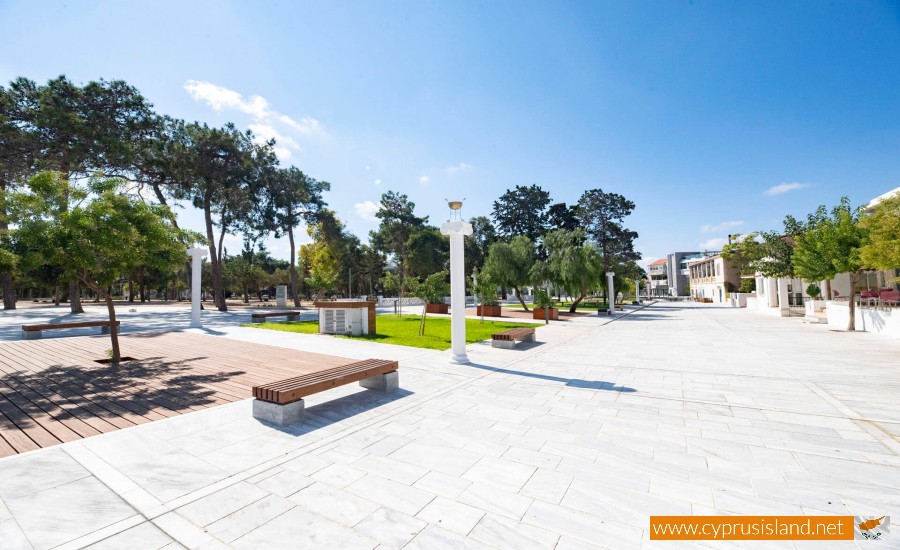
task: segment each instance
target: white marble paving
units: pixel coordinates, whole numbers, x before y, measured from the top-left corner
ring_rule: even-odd
[[[900,371],[887,359],[900,357],[900,343],[864,334],[847,336],[791,319],[769,318],[739,310],[688,304],[661,304],[615,319],[587,317],[539,328],[539,345],[525,345],[512,352],[480,344],[468,346],[472,366],[449,365],[447,353],[316,336],[269,332],[235,326],[241,315],[214,316],[218,336],[352,357],[391,357],[401,360],[401,396],[387,396],[347,386],[308,398],[306,422],[279,431],[252,419],[245,401],[0,460],[0,545],[4,548],[260,548],[283,547],[360,548],[702,548],[759,547],[745,544],[665,544],[648,540],[649,514],[900,514],[900,401]],[[777,548],[813,548],[808,544],[787,542]],[[131,319],[133,327],[151,314],[144,311]],[[822,548],[857,548],[852,542]],[[861,380],[878,380],[877,390]]]

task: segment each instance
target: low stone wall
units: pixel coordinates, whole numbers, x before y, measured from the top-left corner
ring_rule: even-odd
[[[405,297],[400,300],[400,304],[404,306],[410,305],[422,305],[425,303],[422,299],[415,297]],[[391,298],[378,297],[377,306],[393,306],[399,299],[395,297]]]
[[[865,331],[893,338],[900,339],[900,308],[873,308],[856,306],[855,311],[855,329],[859,331]],[[839,330],[846,330],[849,319],[849,303],[845,301],[828,301],[826,309],[829,327]]]

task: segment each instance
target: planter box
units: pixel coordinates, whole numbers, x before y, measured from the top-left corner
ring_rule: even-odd
[[[426,313],[430,313],[447,314],[449,310],[449,304],[426,304],[425,309]]]
[[[497,305],[498,306],[483,306],[479,305],[477,308],[477,315],[481,316],[482,315],[490,317],[501,317],[501,306]]]
[[[545,311],[545,308],[534,308],[533,311],[533,319],[539,320],[543,320],[547,318]],[[549,308],[549,320],[558,320],[559,308]]]
[[[826,310],[826,301],[822,299],[807,298],[804,302],[805,315],[812,316],[816,313]]]

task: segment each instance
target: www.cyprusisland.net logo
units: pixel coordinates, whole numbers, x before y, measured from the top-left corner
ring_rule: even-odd
[[[854,531],[855,539],[882,540],[889,537],[890,529],[890,516],[854,516]]]

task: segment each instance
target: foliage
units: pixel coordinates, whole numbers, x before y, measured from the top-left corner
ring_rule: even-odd
[[[75,187],[59,173],[41,173],[29,181],[30,193],[19,194],[14,201],[18,228],[13,236],[49,264],[59,266],[66,277],[77,279],[106,300],[110,321],[115,323],[115,311],[109,289],[119,278],[141,266],[149,266],[159,269],[175,270],[182,264],[188,235],[174,227],[172,214],[167,208],[147,204],[121,193],[121,180],[93,179],[86,188]],[[110,329],[114,363],[121,358],[116,327]]]
[[[795,234],[798,229],[795,220],[789,216],[785,220],[785,234],[771,231],[754,232],[744,236],[736,235],[732,242],[723,246],[721,256],[733,264],[739,271],[740,275],[760,275],[773,278],[794,277],[793,255]]]
[[[862,215],[859,222],[861,228],[868,233],[868,241],[860,248],[860,260],[866,267],[884,270],[888,270],[900,268],[900,194],[899,194],[881,202]]]
[[[756,282],[755,278],[745,278],[747,279],[742,279],[739,288],[739,292],[744,293],[750,293],[756,291]]]
[[[534,308],[554,308],[554,302],[549,294],[545,290],[540,288],[536,288],[534,295]]]
[[[851,207],[848,198],[844,197],[839,204],[829,212],[824,205],[808,216],[807,222],[802,226],[802,231],[797,238],[793,256],[796,274],[804,279],[813,281],[831,279],[839,273],[849,273],[852,290],[862,276],[863,263],[860,256],[861,249],[867,244],[867,232],[860,224],[860,210]],[[849,303],[850,313],[848,331],[855,331],[855,301],[852,297]]]
[[[396,316],[390,315],[377,315],[377,335],[364,334],[359,336],[334,335],[338,338],[362,339],[380,343],[439,350],[446,350],[451,348],[450,326],[451,320],[445,317],[437,317],[430,320],[427,333],[420,337],[419,330],[421,323],[419,316],[411,315]],[[536,324],[489,321],[482,324],[475,319],[466,318],[466,341],[471,344],[489,339],[491,334],[512,328],[525,327],[536,327]],[[305,321],[298,323],[276,323],[246,324],[242,326],[291,332],[308,333],[318,333],[318,321]]]
[[[596,244],[588,241],[584,229],[569,230],[559,229],[546,233],[544,241],[544,248],[547,254],[547,261],[534,264],[532,275],[533,281],[545,281],[565,290],[567,294],[577,297],[570,308],[571,313],[576,312],[579,304],[589,292],[601,287],[603,276],[601,256]]]
[[[483,270],[479,272],[476,267],[472,273],[472,286],[473,290],[479,297],[479,304],[485,306],[495,306],[500,304],[497,298],[497,287],[500,285],[493,279],[492,279],[489,272]]]
[[[634,203],[621,195],[604,191],[600,189],[592,189],[584,192],[578,202],[577,207],[578,217],[589,238],[598,246],[602,259],[602,272],[612,271],[615,266],[639,260],[641,256],[634,249],[634,242],[639,234],[624,227],[624,219],[632,213],[635,207]]]
[[[447,280],[449,272],[445,271],[441,271],[432,274],[427,277],[421,282],[415,277],[409,279],[410,291],[413,295],[421,299],[427,304],[444,304],[443,298],[450,292],[450,286]],[[427,316],[427,308],[423,308],[419,336],[424,335]]]
[[[806,294],[811,297],[816,298],[820,296],[821,290],[819,286],[811,283],[807,286],[806,290]]]
[[[550,206],[547,211],[547,225],[549,229],[560,229],[570,231],[577,229],[580,225],[577,214],[577,206],[568,207],[563,201]]]
[[[484,267],[483,272],[487,273],[489,278],[495,281],[500,285],[509,288],[513,288],[524,310],[529,311],[522,297],[520,289],[531,282],[531,271],[536,259],[532,241],[526,236],[519,235],[512,238],[510,242],[497,242],[491,245]]]
[[[449,240],[447,236],[441,234],[437,228],[430,226],[426,226],[411,233],[406,244],[407,256],[406,261],[408,269],[408,274],[412,277],[424,277],[436,272],[449,268]]]
[[[537,185],[517,186],[513,190],[508,190],[498,199],[493,203],[492,218],[498,234],[508,239],[518,236],[523,236],[533,243],[538,241],[547,229],[547,214],[546,210],[551,201],[549,193]]]
[[[490,247],[497,239],[497,234],[495,229],[489,218],[482,216],[477,216],[469,219],[469,223],[473,226],[473,231],[472,235],[464,240],[465,253],[465,273],[471,273],[475,268],[482,269]]]

